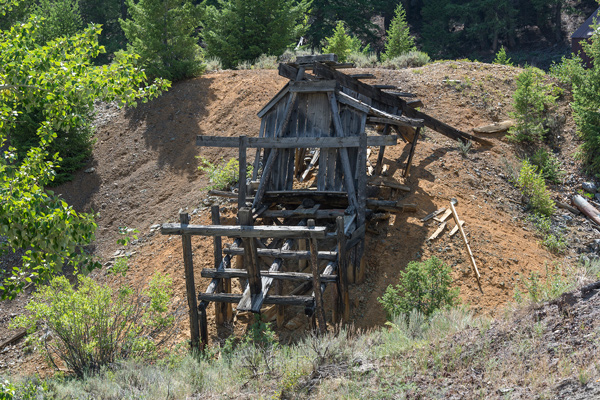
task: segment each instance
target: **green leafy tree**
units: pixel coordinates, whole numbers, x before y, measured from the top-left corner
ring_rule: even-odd
[[[578,69],[579,73],[571,77],[571,81],[573,88],[573,101],[572,106],[574,113],[574,118],[577,125],[577,131],[583,142],[580,148],[580,154],[589,172],[590,172],[600,177],[600,60],[600,35],[596,25],[592,36],[590,42],[583,44],[585,53],[591,58],[592,67],[585,70]]]
[[[55,39],[43,45],[36,43],[36,35],[40,25],[39,19],[33,16],[29,21],[0,32],[0,148],[4,149],[0,158],[0,234],[7,239],[0,242],[0,254],[23,249],[22,264],[14,267],[0,287],[0,294],[3,298],[14,297],[22,287],[30,282],[38,282],[48,279],[69,263],[79,270],[86,271],[98,266],[81,249],[93,240],[96,226],[92,215],[77,212],[64,201],[43,187],[54,179],[56,166],[61,162],[58,154],[49,154],[49,148],[57,136],[57,131],[76,129],[85,119],[77,112],[84,106],[91,108],[95,100],[114,101],[121,105],[135,105],[137,100],[147,100],[168,87],[167,82],[159,81],[149,86],[143,86],[146,77],[143,71],[134,66],[134,55],[126,56],[109,66],[95,67],[91,62],[103,49],[98,43],[99,27],[93,26],[74,36]],[[40,109],[43,117],[37,129],[40,144],[29,149],[22,160],[17,160],[16,149],[8,142],[23,113],[32,109]],[[6,10],[8,4],[19,4],[15,1],[0,0],[0,13]]]
[[[294,44],[304,32],[306,28],[306,21],[305,14],[310,4],[307,0],[296,1],[292,0],[219,0],[219,7],[208,6],[206,10],[205,27],[203,34],[209,56],[220,58],[225,68],[232,68],[244,61],[253,61],[263,54],[279,56],[290,46]]]
[[[436,310],[447,307],[451,307],[459,304],[458,288],[452,289],[451,268],[435,257],[422,262],[410,262],[401,275],[399,284],[388,286],[382,297],[378,299],[390,318],[399,315],[407,315],[414,310],[418,310],[426,316],[430,316]]]
[[[408,52],[415,50],[414,39],[410,34],[410,30],[406,20],[406,12],[400,2],[395,11],[395,16],[391,23],[390,27],[387,32],[387,37],[385,45],[385,51],[382,55],[382,59],[385,60],[392,59]]]
[[[160,77],[175,81],[199,75],[202,71],[202,65],[201,50],[197,43],[198,39],[195,29],[200,25],[201,7],[192,5],[189,0],[141,0],[137,3],[132,0],[127,0],[128,10],[132,19],[120,20],[122,28],[128,41],[127,51],[140,55],[139,62],[151,77]]]
[[[346,30],[346,26],[343,21],[339,21],[331,37],[327,37],[326,40],[327,45],[322,49],[323,53],[333,53],[337,55],[339,62],[345,62],[353,49],[356,49],[357,40],[349,35]]]
[[[40,42],[45,43],[59,37],[66,37],[74,35],[83,29],[83,22],[80,13],[79,4],[79,0],[40,0],[39,3],[32,7],[31,11],[33,14],[44,18],[40,28],[37,33]]]

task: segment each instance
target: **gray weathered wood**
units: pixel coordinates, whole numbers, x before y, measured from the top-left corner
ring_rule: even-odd
[[[378,89],[398,89],[397,86],[393,85],[380,84],[371,85],[375,88]]]
[[[357,79],[376,79],[376,76],[372,74],[366,73],[364,74],[352,74],[348,75],[352,78]]]
[[[198,310],[199,318],[199,327],[201,339],[202,344],[200,349],[203,353],[205,351],[209,344],[208,330],[207,315],[206,309],[205,307]]]
[[[320,81],[300,81],[290,82],[289,87],[290,92],[306,93],[321,92],[333,92],[340,86],[336,80],[322,80]]]
[[[410,172],[410,170],[416,147],[418,141],[421,128],[420,127],[416,130],[415,134],[410,150],[409,155],[403,177],[408,177]]]
[[[255,226],[225,225],[214,226],[194,225],[185,225],[173,223],[162,224],[161,233],[167,235],[185,235],[218,236],[253,238],[305,238],[309,237],[324,238],[325,236],[326,227],[317,227],[312,230],[305,227],[295,226]]]
[[[337,63],[338,59],[337,55],[333,53],[327,54],[313,55],[299,56],[297,57],[295,63],[299,65],[307,64],[311,64],[316,62],[331,63]]]
[[[374,175],[380,175],[382,171],[384,158],[385,150],[385,146],[380,146],[377,160],[376,165],[374,171]],[[383,131],[383,135],[389,135],[390,129],[390,125],[386,123]]]
[[[289,83],[287,83],[261,110],[257,114],[259,118],[263,118],[275,105],[289,93]]]
[[[312,307],[314,304],[314,298],[311,296],[290,296],[292,295],[285,296],[267,295],[264,299],[263,304],[267,305],[274,304],[290,306],[297,306]],[[199,293],[198,299],[202,301],[213,302],[217,301],[218,302],[239,303],[242,298],[242,294],[227,294],[223,293],[219,294],[213,293]]]
[[[300,179],[300,182],[303,182],[306,178],[310,172],[315,166],[319,159],[321,150],[320,148],[317,148],[308,166],[304,172],[303,173]]]
[[[247,184],[246,186],[247,164],[247,159],[246,161],[247,153],[247,148],[248,138],[245,136],[239,136],[239,155],[238,188],[238,210],[245,206],[246,200]]]
[[[338,259],[338,265],[339,283],[338,288],[340,292],[339,298],[340,302],[338,305],[343,322],[347,322],[350,314],[350,306],[348,286],[348,277],[347,273],[348,263],[348,256],[346,250],[346,239],[344,223],[344,218],[340,216],[336,220],[336,226],[337,240],[338,244],[337,246],[339,254]]]
[[[317,219],[325,219],[336,218],[345,214],[345,210],[340,209],[338,210],[321,210],[311,211],[311,209],[302,209],[300,210],[268,210],[263,213],[260,217],[271,218],[307,218],[309,217]]]
[[[277,249],[257,249],[257,255],[260,257],[266,257],[287,259],[296,260],[309,260],[311,256],[310,252],[306,251],[301,251]],[[318,255],[318,259],[329,260],[333,260],[337,259],[337,253],[330,251],[320,251]],[[242,255],[246,249],[237,247],[231,247],[223,249],[224,254],[237,255]]]
[[[352,97],[341,91],[337,91],[338,100],[342,103],[348,105],[360,111],[371,114],[401,123],[410,126],[416,127],[420,127],[424,126],[424,119],[415,119],[397,115],[390,114],[374,107],[370,106],[363,102]]]
[[[416,94],[411,93],[407,92],[395,91],[391,91],[393,92],[386,92],[389,94],[400,97],[416,98],[417,97]]]
[[[248,287],[251,296],[258,295],[262,289],[262,285],[260,275],[260,270],[258,264],[257,249],[255,239],[251,237],[243,237],[242,240],[245,250],[244,255],[244,265],[247,270],[249,275],[248,278],[249,283]],[[253,223],[252,213],[250,209],[246,207],[239,209],[238,216],[241,226],[252,227]]]
[[[316,239],[312,239],[309,241],[309,245],[311,256],[311,269],[313,277],[313,288],[320,288],[321,284],[317,254],[318,254],[318,243]],[[321,290],[315,290],[314,294],[316,306],[316,312],[320,333],[325,334],[327,330],[322,295]],[[315,222],[313,219],[309,219],[307,225],[308,228],[315,228]]]
[[[416,100],[411,100],[407,101],[407,105],[412,108],[419,108],[424,106],[422,100],[418,99]]]
[[[199,350],[200,333],[198,317],[198,309],[196,297],[195,284],[193,265],[193,257],[192,253],[191,236],[184,234],[182,237],[182,241],[185,277],[186,283],[186,290],[189,310],[191,345],[193,350]],[[180,222],[181,226],[188,226],[190,219],[188,213],[180,213]]]
[[[359,147],[360,140],[358,136],[350,137],[276,137],[254,138],[247,138],[247,148],[273,148],[282,149],[305,148],[334,148]],[[197,136],[197,145],[207,147],[217,147],[238,148],[240,145],[240,138],[234,137],[208,136]],[[381,135],[367,135],[368,146],[387,146],[397,144],[398,137],[394,135],[383,136]]]
[[[312,273],[290,272],[281,272],[261,271],[261,276],[264,278],[270,278],[278,280],[301,281],[312,281],[313,277]],[[200,275],[204,278],[248,278],[248,274],[246,271],[237,269],[227,269],[222,271],[215,269],[203,269]],[[320,275],[320,280],[323,282],[336,282],[338,278],[337,275]]]

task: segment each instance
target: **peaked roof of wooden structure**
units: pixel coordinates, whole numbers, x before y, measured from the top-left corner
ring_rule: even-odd
[[[598,20],[598,18],[600,11],[600,6],[571,36],[572,39],[586,39],[590,38],[594,31],[591,26],[595,24],[593,23]]]

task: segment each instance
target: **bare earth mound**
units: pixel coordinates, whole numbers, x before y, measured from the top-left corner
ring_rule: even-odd
[[[237,157],[237,150],[198,148],[195,144],[196,135],[257,136],[260,122],[256,114],[287,81],[270,70],[224,71],[179,83],[158,99],[133,110],[119,110],[109,105],[100,105],[93,159],[84,171],[79,172],[73,181],[58,188],[66,200],[81,210],[99,212],[96,253],[106,263],[120,247],[116,245],[118,226],[140,229],[140,240],[127,251],[133,251],[127,281],[143,283],[156,271],[172,274],[176,296],[186,301],[180,238],[160,236],[155,224],[178,221],[178,210],[185,209],[192,215],[192,223],[209,224],[209,206],[213,200],[207,200],[208,177],[197,169],[200,155],[212,161]],[[409,261],[437,256],[452,266],[454,280],[463,301],[479,313],[494,314],[513,297],[515,286],[533,271],[543,274],[549,265],[575,263],[575,249],[570,248],[565,255],[557,257],[541,246],[531,224],[525,220],[524,205],[520,194],[508,181],[508,166],[515,163],[515,148],[503,139],[503,134],[487,135],[494,147],[476,147],[464,158],[456,143],[428,129],[416,152],[410,178],[404,182],[400,176],[409,151],[401,144],[386,151],[385,163],[389,165],[388,175],[413,188],[410,194],[392,193],[393,198],[418,205],[418,212],[399,214],[388,221],[371,224],[367,238],[369,260],[366,283],[350,288],[354,305],[351,318],[356,326],[366,328],[383,324],[386,317],[377,300],[389,284],[397,282],[400,273]],[[374,74],[379,78],[368,83],[393,84],[418,95],[424,104],[423,111],[465,132],[478,126],[507,120],[518,68],[476,63],[446,62],[408,70],[355,70]],[[462,219],[481,274],[482,294],[479,290],[459,234],[449,238],[447,230],[432,243],[426,240],[439,226],[433,221],[421,222],[421,218],[440,207],[448,207],[450,198],[458,199],[457,211]],[[566,121],[558,147],[571,174],[579,168],[572,162],[574,130],[566,98],[557,106]],[[212,266],[212,242],[195,239],[194,248],[197,290],[204,291],[209,280],[200,279],[200,269]],[[4,366],[31,372],[40,356],[23,356],[18,344]],[[6,329],[11,313],[21,313],[25,295],[14,302],[2,304],[0,324],[0,341],[12,334]],[[592,228],[580,217],[564,220],[560,210],[556,218],[578,228],[581,243],[593,238]],[[227,224],[234,222],[235,204],[226,202],[222,205]],[[283,339],[292,339],[304,330],[280,332]],[[217,338],[213,317],[209,314],[209,334]],[[110,281],[105,268],[95,273],[98,278]],[[288,310],[288,319],[302,314],[302,310]],[[180,340],[189,338],[185,320]],[[566,182],[574,186],[579,179],[572,174]],[[301,327],[306,323],[306,317],[296,317]],[[552,188],[563,202],[561,188]],[[375,164],[377,153],[375,148],[370,160]]]

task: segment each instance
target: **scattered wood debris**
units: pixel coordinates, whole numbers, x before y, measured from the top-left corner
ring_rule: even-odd
[[[474,128],[473,130],[475,133],[486,134],[502,133],[507,131],[514,125],[514,121],[509,120],[501,122],[490,124],[491,125],[486,125]]]
[[[442,223],[442,222],[446,221],[446,220],[452,213],[452,212],[449,208],[442,216],[438,218],[439,217],[434,217],[433,219],[438,222]]]
[[[438,215],[446,210],[445,206],[429,214],[425,217],[421,219],[421,222],[426,222],[431,219]]]
[[[481,290],[480,278],[480,274],[477,267],[472,251],[470,247],[465,233],[460,222],[458,215],[454,206],[454,205],[458,203],[456,199],[452,199],[450,203],[451,210],[456,224],[460,232],[465,246],[468,252],[471,264],[475,272],[478,283]]]
[[[447,223],[448,222],[443,222],[439,227],[428,239],[429,241],[433,241],[434,240],[445,230]]]
[[[592,221],[600,226],[600,211],[599,211],[580,195],[575,195],[572,199],[573,206],[575,206]]]

